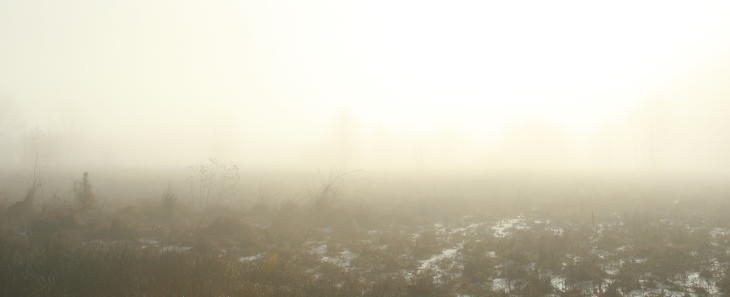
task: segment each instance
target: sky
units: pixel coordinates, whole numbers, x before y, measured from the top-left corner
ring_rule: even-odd
[[[215,158],[253,168],[314,169],[418,170],[423,171],[475,170],[600,172],[661,172],[695,174],[724,174],[730,157],[724,110],[730,110],[730,33],[730,2],[721,1],[552,1],[270,0],[209,1],[73,0],[66,1],[0,0],[0,166],[24,169],[40,149],[44,162],[59,168],[96,166],[165,167],[186,166]]]

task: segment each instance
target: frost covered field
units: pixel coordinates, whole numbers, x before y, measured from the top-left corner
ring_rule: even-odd
[[[730,218],[727,192],[718,187],[679,188],[647,186],[592,186],[596,194],[577,187],[534,184],[518,187],[515,183],[493,182],[478,186],[466,184],[402,184],[402,190],[393,185],[324,184],[301,198],[260,199],[239,198],[196,204],[169,190],[159,198],[100,203],[104,186],[91,187],[93,180],[87,180],[88,190],[81,187],[72,196],[8,202],[3,207],[0,243],[0,296],[458,296],[723,296],[730,291]],[[365,200],[361,197],[382,197]]]
[[[407,238],[404,249],[392,256],[406,264],[397,271],[381,268],[378,273],[391,274],[410,280],[426,274],[437,285],[454,286],[459,296],[505,295],[530,296],[558,295],[611,296],[717,296],[722,294],[721,286],[725,285],[724,271],[728,263],[728,229],[721,227],[710,228],[662,220],[648,223],[641,231],[633,230],[618,219],[612,222],[598,222],[587,227],[566,223],[554,223],[548,218],[537,219],[526,215],[487,221],[466,215],[448,224],[438,222],[408,230],[395,231]],[[373,252],[371,248],[356,244],[328,244],[327,240],[306,243],[314,246],[307,252],[322,262],[349,272],[371,272],[375,263],[356,260]],[[375,250],[383,254],[395,249],[386,243],[376,245]],[[362,242],[383,242],[377,239],[378,230],[370,230],[370,236]],[[649,244],[643,236],[659,240]],[[418,249],[430,250],[419,255]],[[363,250],[367,251],[358,253],[351,250]],[[378,263],[384,267],[390,263]]]

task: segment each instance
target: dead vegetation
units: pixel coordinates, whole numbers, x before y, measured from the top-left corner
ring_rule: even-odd
[[[83,175],[67,204],[51,199],[30,204],[40,183],[32,183],[24,199],[4,210],[5,214],[25,212],[24,220],[4,219],[0,236],[0,296],[436,296],[615,296],[660,295],[719,296],[728,292],[730,221],[725,214],[730,205],[722,198],[682,197],[670,200],[643,189],[644,200],[623,199],[620,192],[606,192],[600,197],[615,195],[615,200],[592,199],[544,188],[518,191],[490,199],[441,198],[371,203],[346,198],[341,177],[326,180],[314,194],[301,199],[286,199],[277,203],[252,197],[248,203],[203,207],[178,200],[171,187],[147,202],[114,209],[99,204],[89,174]]]

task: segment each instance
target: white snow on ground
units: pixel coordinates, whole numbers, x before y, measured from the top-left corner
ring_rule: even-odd
[[[550,281],[552,286],[557,290],[560,291],[565,291],[567,288],[566,282],[566,278],[562,277],[552,277]]]
[[[314,245],[313,247],[309,249],[309,253],[312,254],[314,254],[321,255],[326,253],[328,249],[327,244],[328,243],[322,242],[309,242],[306,244],[310,244]]]
[[[354,254],[348,250],[344,250],[336,257],[328,257],[326,256],[321,259],[322,262],[329,263],[340,267],[344,269],[348,269],[351,268],[351,261],[355,258],[355,254]]]
[[[679,297],[684,297],[686,293],[682,292],[669,290],[662,288],[657,288],[653,289],[642,289],[644,290],[639,289],[633,290],[624,296],[631,297],[639,297],[656,296]],[[695,296],[697,295],[691,294],[689,296]]]
[[[711,258],[711,271],[718,272],[722,272],[723,270],[722,264],[721,264],[717,258],[713,258],[712,260]]]
[[[513,217],[496,221],[474,222],[465,221],[461,224],[434,223],[432,230],[437,234],[439,239],[453,240],[452,235],[473,236],[478,235],[480,230],[492,230],[494,237],[507,237],[517,230],[529,229],[534,222],[535,227],[561,236],[566,231],[562,227],[551,225],[550,220],[535,220],[528,224],[524,216]],[[654,289],[650,284],[642,283],[645,289],[628,292],[625,297],[645,297],[652,294],[663,294],[669,297],[685,297],[678,287],[685,288],[700,287],[706,289],[711,296],[719,296],[720,292],[715,280],[706,280],[700,277],[698,272],[691,272],[669,284],[656,284]],[[417,274],[427,271],[434,272],[435,279],[451,274],[460,274],[452,269],[457,266],[459,254],[463,246],[463,242],[451,248],[447,248],[427,259],[419,261],[416,270],[402,270],[401,272],[406,278],[410,279]],[[322,262],[336,265],[344,269],[354,269],[351,262],[357,256],[347,249],[338,254],[325,256],[328,252],[327,242],[321,241],[311,241],[307,246],[312,254],[320,255]],[[602,286],[603,290],[616,280],[612,278],[620,273],[620,266],[627,262],[644,263],[649,259],[644,257],[628,257],[621,259],[613,260],[601,266],[608,276],[604,281]],[[548,275],[552,286],[559,292],[564,292],[568,289],[565,277],[557,275],[553,276]],[[730,236],[730,228],[718,228],[709,229],[710,236],[714,239]],[[496,278],[492,280],[492,289],[496,291],[503,291],[507,290],[508,279]],[[604,259],[613,254],[607,251],[593,249],[592,253]],[[713,258],[711,270],[717,272],[723,270],[718,260]],[[605,225],[599,224],[596,229],[601,231],[621,224],[611,224]],[[257,255],[248,257],[242,257],[240,261],[252,261],[261,256]],[[422,230],[409,235],[413,238],[417,238],[427,231]],[[617,253],[625,250],[631,246],[622,246],[616,249]],[[373,236],[379,233],[375,230],[369,230],[369,235]],[[496,257],[495,251],[489,251],[489,256]],[[384,249],[388,245],[382,245],[377,248]],[[412,257],[412,255],[403,254],[402,257]],[[689,295],[696,297],[693,293]]]
[[[553,226],[549,227],[549,230],[553,232],[553,234],[557,235],[558,236],[562,236],[564,233],[564,229],[562,227],[558,227]]]
[[[445,234],[446,232],[446,228],[443,224],[439,223],[435,223],[437,224],[434,224],[434,229],[435,233],[440,235],[441,234]]]
[[[492,290],[495,291],[503,291],[507,290],[508,284],[508,283],[507,279],[501,278],[494,278],[492,284]]]
[[[643,257],[631,257],[626,260],[626,261],[622,259],[620,261],[622,266],[625,262],[635,263],[639,264],[644,263],[649,259],[647,258]]]
[[[608,267],[603,270],[607,273],[606,274],[613,276],[618,275],[618,274],[620,271],[620,269],[616,267]]]
[[[189,246],[171,246],[162,247],[161,252],[176,252],[178,253],[190,251],[193,247]]]
[[[239,262],[251,262],[262,258],[263,257],[263,253],[259,253],[261,254],[253,255],[254,256],[241,257],[239,258]]]
[[[726,228],[717,227],[710,230],[710,234],[713,239],[715,239],[728,236],[729,234],[730,236],[730,229]]]
[[[435,255],[428,259],[420,261],[420,264],[416,272],[417,273],[421,273],[426,271],[430,271],[434,272],[434,280],[439,282],[443,276],[448,274],[448,272],[443,270],[439,263],[445,260],[448,265],[449,269],[458,263],[456,258],[459,250],[463,248],[463,243],[459,243],[456,247],[448,249],[444,249],[441,253]],[[409,279],[413,277],[413,273],[409,273],[405,276]]]
[[[520,216],[512,219],[506,219],[498,221],[496,225],[491,228],[494,230],[494,237],[505,237],[511,234],[511,229],[520,230],[527,229],[528,227],[525,221],[524,217]]]
[[[437,263],[445,259],[453,258],[457,255],[458,250],[462,248],[462,244],[457,245],[459,246],[449,249],[445,249],[439,254],[437,254],[426,260],[421,261],[421,265],[419,266],[418,271],[421,272],[430,269],[438,270]]]
[[[142,248],[153,247],[159,247],[161,244],[161,242],[157,240],[147,239],[140,239],[139,242],[142,243]]]
[[[483,225],[485,224],[483,223],[473,223],[464,227],[463,227],[451,229],[449,232],[451,234],[460,234],[465,236],[467,235],[474,234],[477,229],[478,228]]]
[[[140,242],[146,245],[156,246],[160,245],[160,241],[159,240],[149,239],[139,239],[139,243]]]
[[[686,288],[689,287],[697,287],[706,288],[707,292],[713,295],[719,294],[720,290],[714,281],[709,281],[701,277],[700,278],[700,273],[696,272],[691,272],[686,275],[685,281],[680,283]]]

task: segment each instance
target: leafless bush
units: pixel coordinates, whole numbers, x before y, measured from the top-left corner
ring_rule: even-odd
[[[312,207],[315,212],[321,212],[330,208],[339,198],[341,187],[344,177],[354,172],[337,172],[335,173],[331,173],[323,179],[319,188],[312,197]]]
[[[97,204],[97,199],[93,191],[92,186],[89,180],[89,176],[88,172],[84,172],[82,180],[74,183],[74,193],[75,201],[79,210],[89,210],[95,208]]]
[[[206,163],[189,167],[190,173],[188,179],[191,203],[195,206],[200,207],[206,207],[210,205],[212,199],[219,201],[225,200],[231,197],[236,193],[240,179],[239,168],[235,165],[229,165],[223,164],[214,159],[208,159],[210,160]]]
[[[177,196],[169,185],[165,191],[162,196],[161,201],[161,205],[163,212],[167,215],[172,215],[175,211],[177,207]]]

